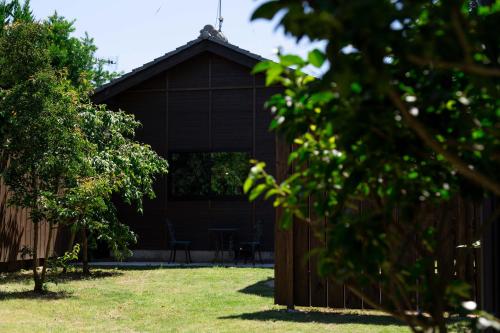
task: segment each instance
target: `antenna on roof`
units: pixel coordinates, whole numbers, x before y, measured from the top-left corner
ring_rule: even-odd
[[[219,0],[218,3],[218,11],[217,15],[218,25],[218,31],[221,32],[222,32],[222,28],[223,20],[224,20],[222,16],[222,0]]]

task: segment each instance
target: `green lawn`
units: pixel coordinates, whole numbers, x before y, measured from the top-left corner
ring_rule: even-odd
[[[134,270],[95,270],[92,278],[83,279],[77,274],[70,274],[66,279],[48,285],[49,292],[42,298],[31,293],[31,281],[26,273],[0,275],[0,332],[193,332],[387,332],[409,332],[406,328],[391,318],[377,312],[329,311],[314,309],[301,309],[296,313],[288,313],[281,307],[273,305],[272,290],[273,269],[255,268],[173,268]]]

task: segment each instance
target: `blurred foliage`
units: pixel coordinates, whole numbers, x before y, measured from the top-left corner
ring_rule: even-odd
[[[280,18],[279,25],[293,37],[327,42],[325,51],[313,50],[305,60],[298,56],[280,54],[278,63],[266,61],[256,65],[254,72],[267,72],[267,84],[282,84],[284,93],[273,96],[267,103],[274,116],[271,126],[293,150],[288,158],[292,173],[279,182],[265,171],[265,164],[257,161],[244,185],[252,200],[261,195],[274,198],[274,204],[284,209],[283,227],[289,227],[294,218],[308,222],[321,235],[323,217],[327,220],[327,247],[319,256],[321,273],[349,286],[351,290],[372,304],[402,319],[416,331],[435,329],[446,332],[445,311],[458,311],[461,301],[471,298],[469,285],[455,276],[448,231],[455,227],[451,213],[452,199],[457,196],[475,202],[500,194],[500,41],[496,29],[500,20],[500,1],[491,2],[488,6],[481,2],[441,0],[369,0],[353,1],[319,0],[314,1],[281,0],[264,2],[253,14],[253,19]],[[364,291],[378,284],[387,298],[381,305]],[[320,79],[304,73],[307,66],[329,68]],[[407,313],[416,306],[414,296],[418,290],[420,310],[427,316]],[[471,251],[472,243],[459,251]],[[312,201],[312,211],[308,210],[308,199]],[[480,240],[478,233],[470,243]]]

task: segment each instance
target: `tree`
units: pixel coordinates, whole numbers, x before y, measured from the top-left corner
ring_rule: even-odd
[[[128,227],[118,221],[112,199],[112,195],[121,195],[125,201],[136,206],[142,211],[142,196],[154,197],[152,186],[156,175],[167,172],[167,163],[148,146],[134,141],[135,129],[140,125],[133,117],[122,112],[112,112],[101,106],[94,106],[89,98],[92,87],[86,80],[93,71],[93,53],[95,49],[69,35],[72,25],[54,15],[48,23],[39,23],[15,19],[3,27],[0,36],[0,150],[1,165],[0,175],[12,194],[11,205],[29,208],[32,221],[36,225],[45,220],[51,225],[45,250],[48,256],[55,226],[65,224],[82,231],[84,270],[88,274],[88,235],[107,241],[116,257],[121,258],[129,254],[128,245],[136,239]],[[47,268],[47,259],[39,272],[38,248],[39,237],[37,226],[34,233],[33,270],[36,292],[42,292]]]
[[[114,256],[119,259],[129,256],[128,244],[135,242],[135,234],[117,220],[112,195],[119,195],[124,202],[137,207],[138,211],[142,212],[142,201],[144,197],[154,198],[153,184],[156,176],[167,173],[167,162],[161,158],[148,146],[134,141],[135,131],[140,125],[133,116],[120,111],[116,112],[108,110],[103,106],[95,106],[88,102],[81,111],[83,122],[82,129],[85,136],[93,146],[93,150],[89,157],[92,172],[84,179],[87,183],[75,190],[63,205],[66,210],[71,213],[79,212],[79,217],[74,219],[77,228],[81,229],[84,240],[83,252],[84,256],[84,272],[88,273],[88,262],[86,238],[88,232],[96,238],[107,242]]]
[[[17,21],[33,22],[34,18],[32,12],[30,8],[30,0],[25,1],[25,3],[21,5],[19,1],[15,0],[7,2],[6,0],[2,0],[0,3],[0,32],[7,25]]]
[[[4,121],[1,146],[2,154],[7,161],[2,171],[2,177],[12,194],[11,204],[21,207],[29,208],[32,221],[35,225],[33,256],[33,269],[36,291],[41,293],[46,271],[46,260],[43,266],[42,273],[38,272],[38,257],[39,231],[38,224],[46,218],[44,202],[46,197],[63,195],[63,189],[72,185],[76,176],[86,167],[82,161],[86,147],[85,139],[75,128],[78,123],[78,110],[75,101],[78,101],[78,94],[64,77],[51,69],[48,60],[45,30],[40,25],[32,23],[22,23],[7,27],[0,38],[0,86],[10,88],[0,90],[0,112]],[[58,221],[48,221],[50,225],[47,246],[48,251],[53,233],[53,226]]]
[[[117,77],[119,73],[107,71],[104,66],[113,63],[109,60],[96,57],[97,48],[92,38],[87,34],[82,38],[73,37],[72,34],[75,30],[74,25],[74,21],[69,21],[64,18],[56,13],[44,21],[48,28],[50,45],[49,51],[53,68],[66,68],[68,77],[75,86],[85,89],[98,87],[111,80]]]
[[[69,21],[55,12],[52,16],[48,17],[44,22],[48,29],[47,33],[49,41],[49,54],[53,68],[66,69],[68,78],[70,79],[74,86],[84,90],[98,87],[111,80],[119,76],[119,73],[107,70],[107,65],[112,64],[112,60],[100,58],[96,56],[97,47],[93,39],[87,34],[82,38],[73,37],[75,21]],[[30,1],[26,0],[22,5],[19,0],[14,0],[10,1],[2,0],[0,3],[0,32],[7,26],[16,22],[26,22],[35,23],[35,19],[30,6]]]
[[[450,255],[445,250],[451,240],[443,233],[454,223],[446,213],[452,197],[458,196],[478,202],[487,197],[500,196],[499,151],[500,146],[499,51],[498,35],[494,31],[500,15],[500,1],[488,6],[472,6],[466,1],[304,1],[284,0],[265,2],[252,17],[270,19],[283,12],[279,25],[298,39],[305,37],[326,42],[326,53],[315,49],[305,60],[293,55],[280,55],[280,63],[264,62],[255,67],[256,72],[267,71],[268,83],[280,82],[285,88],[285,93],[272,97],[267,104],[276,115],[270,127],[282,134],[287,143],[295,145],[289,161],[294,167],[292,174],[280,184],[266,172],[264,163],[256,163],[244,187],[253,199],[264,193],[266,197],[275,197],[275,205],[283,207],[285,212],[284,225],[289,226],[294,215],[318,227],[316,221],[310,218],[306,203],[309,198],[314,202],[312,216],[327,217],[328,248],[320,254],[320,273],[333,277],[376,306],[405,321],[414,331],[437,330],[446,332],[445,311],[459,311],[460,303],[468,298],[468,286],[454,275]],[[362,289],[378,283],[389,298],[385,304],[378,305]],[[410,294],[419,289],[423,310],[430,316],[416,316],[406,312],[413,307]],[[320,67],[326,62],[330,69],[318,80],[304,73],[304,68],[309,65]],[[355,208],[360,199],[370,202],[370,209],[360,212]],[[478,244],[479,234],[464,249],[469,249]],[[443,212],[429,222],[430,211]],[[410,254],[418,254],[415,261],[404,259]]]

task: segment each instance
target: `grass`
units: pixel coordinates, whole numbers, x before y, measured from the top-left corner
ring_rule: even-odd
[[[408,332],[409,330],[390,317],[375,311],[337,311],[303,308],[293,313],[288,312],[282,307],[273,305],[272,269],[258,268],[234,268],[211,267],[205,268],[169,268],[159,269],[95,270],[91,278],[84,278],[75,273],[67,275],[57,283],[49,283],[47,293],[42,296],[31,293],[32,283],[27,272],[0,276],[0,332],[218,332],[391,332]]]

